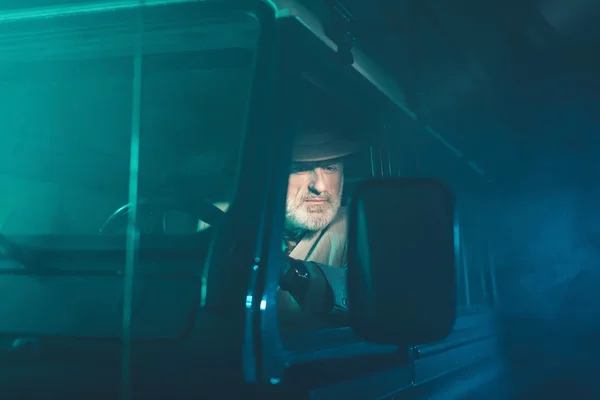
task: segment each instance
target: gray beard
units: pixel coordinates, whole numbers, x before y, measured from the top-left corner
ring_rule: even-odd
[[[296,199],[294,199],[286,204],[286,229],[291,230],[305,230],[311,232],[315,232],[326,228],[334,219],[341,206],[341,199],[343,191],[343,181],[340,189],[339,196],[335,199],[330,196],[326,205],[307,205],[304,200],[311,197],[305,194]]]

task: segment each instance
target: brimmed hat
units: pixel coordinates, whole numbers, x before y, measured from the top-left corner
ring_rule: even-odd
[[[352,141],[327,132],[318,133],[304,134],[297,135],[293,150],[292,159],[295,162],[316,162],[339,158],[358,152],[361,147],[358,142]]]

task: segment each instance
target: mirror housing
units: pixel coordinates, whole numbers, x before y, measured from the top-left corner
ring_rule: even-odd
[[[456,314],[456,280],[455,267],[458,253],[454,199],[451,190],[440,181],[429,179],[388,178],[366,181],[359,186],[350,201],[349,218],[347,292],[351,323],[355,332],[366,341],[384,344],[418,344],[442,340],[451,332]]]

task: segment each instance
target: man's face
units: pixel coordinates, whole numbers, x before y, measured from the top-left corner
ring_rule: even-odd
[[[343,164],[338,160],[310,163],[293,163],[292,170],[289,178],[286,207],[286,229],[301,229],[311,231],[318,231],[329,225],[336,215],[340,207],[343,188]]]

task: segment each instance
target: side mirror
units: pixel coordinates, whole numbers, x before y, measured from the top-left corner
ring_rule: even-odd
[[[355,332],[364,340],[384,344],[417,344],[443,340],[450,332],[455,322],[456,298],[455,269],[458,239],[455,235],[455,218],[453,194],[447,186],[433,179],[407,179],[394,178],[368,181],[357,188],[350,202],[347,290],[351,324]]]

